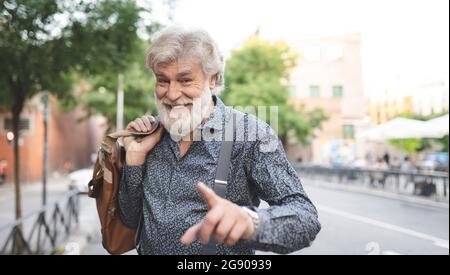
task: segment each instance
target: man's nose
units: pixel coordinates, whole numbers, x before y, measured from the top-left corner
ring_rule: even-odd
[[[166,97],[167,98],[171,101],[173,102],[177,100],[181,97],[182,93],[180,87],[175,82],[171,82],[169,86],[169,88],[167,92]]]

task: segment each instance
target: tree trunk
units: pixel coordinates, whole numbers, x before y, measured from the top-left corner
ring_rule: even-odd
[[[15,216],[16,220],[20,219],[22,216],[21,202],[20,169],[20,163],[19,140],[19,130],[20,112],[22,111],[17,108],[13,108],[12,114],[14,141],[13,139],[14,161],[14,175],[15,197]],[[21,231],[16,234],[15,239],[16,246],[15,248],[18,253],[22,250],[22,244],[21,239],[19,235],[23,232],[23,228],[21,224],[18,230]]]
[[[13,142],[14,150],[14,176],[15,198],[15,215],[16,221],[22,217],[21,196],[20,171],[20,152],[19,148],[20,120],[20,115],[23,109],[26,97],[26,91],[20,82],[15,85],[13,80],[11,80],[11,91],[13,94],[14,102],[11,109],[12,117],[12,123],[14,138]],[[15,248],[16,253],[21,254],[23,246],[21,235],[23,236],[23,224],[18,225],[15,237]]]

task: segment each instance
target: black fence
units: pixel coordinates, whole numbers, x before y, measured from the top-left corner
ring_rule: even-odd
[[[31,213],[12,223],[0,227],[0,242],[1,240],[0,254],[53,254],[58,247],[78,226],[79,206],[79,192],[75,190],[69,192],[62,201],[44,206],[40,209]]]
[[[386,190],[399,193],[433,198],[438,201],[448,201],[449,197],[449,175],[445,172],[428,171],[408,172],[393,169],[383,170],[355,168],[335,167],[329,167],[313,165],[306,165],[297,163],[293,163],[294,168],[299,172],[300,176],[308,179],[345,184],[357,185]]]

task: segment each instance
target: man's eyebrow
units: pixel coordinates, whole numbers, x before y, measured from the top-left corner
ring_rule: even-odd
[[[187,71],[181,72],[177,74],[177,77],[181,77],[191,75],[192,73],[193,72],[189,70]]]
[[[168,78],[163,74],[159,73],[155,73],[155,76],[158,78]]]

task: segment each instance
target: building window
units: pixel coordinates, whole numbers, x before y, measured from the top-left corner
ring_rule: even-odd
[[[26,131],[30,130],[30,120],[28,119],[20,119],[19,122],[19,130],[22,131]],[[13,130],[13,126],[12,119],[10,118],[5,118],[4,123],[4,130],[7,131],[11,131]]]
[[[331,46],[327,47],[327,59],[330,61],[337,61],[343,58],[344,52],[343,53],[343,48],[339,46]]]
[[[320,97],[320,87],[317,85],[311,85],[309,88],[310,93],[310,97],[314,97],[315,98]]]
[[[343,87],[340,85],[337,85],[333,86],[333,97],[339,97],[339,98],[343,96]]]
[[[354,139],[355,134],[354,129],[354,125],[343,125],[343,133],[344,139]]]
[[[317,62],[321,60],[321,48],[317,46],[310,46],[303,48],[303,51],[302,51],[304,59],[309,62]]]

